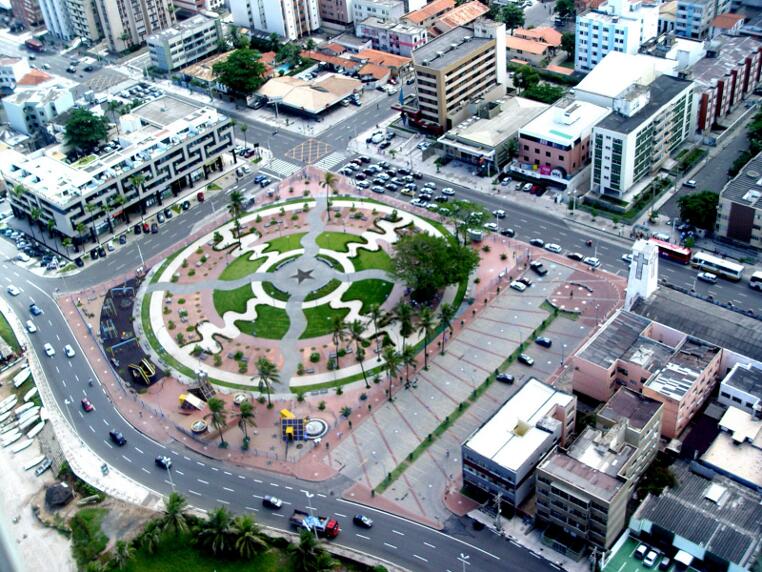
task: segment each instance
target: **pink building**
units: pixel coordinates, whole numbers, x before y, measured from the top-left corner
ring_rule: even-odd
[[[660,433],[667,438],[677,438],[682,434],[691,418],[706,400],[718,381],[722,350],[718,347],[631,312],[619,311],[573,357],[573,389],[601,401],[608,401],[619,387],[623,386],[662,403],[664,407]]]

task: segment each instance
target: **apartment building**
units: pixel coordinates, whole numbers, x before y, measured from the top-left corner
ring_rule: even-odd
[[[194,16],[147,38],[147,42],[152,65],[166,72],[173,71],[197,62],[218,51],[224,37],[220,18],[214,13],[206,12]]]
[[[737,363],[723,379],[720,384],[720,392],[718,400],[723,405],[735,407],[751,415],[762,413],[762,365],[755,363]]]
[[[578,15],[576,19],[575,54],[575,70],[581,72],[590,72],[608,53],[615,52],[633,54],[637,53],[641,45],[658,35],[659,7],[655,4],[647,4],[640,1],[608,0],[597,8]]]
[[[86,43],[92,44],[99,41],[103,36],[103,31],[96,5],[96,0],[67,0],[67,9],[69,21],[73,35],[80,38]]]
[[[534,489],[534,470],[544,455],[557,444],[565,445],[567,440],[573,432],[576,416],[576,397],[531,378],[491,417],[470,435],[461,447],[463,483],[494,497],[500,495],[502,502],[516,507],[522,504]]]
[[[712,23],[716,16],[729,12],[731,3],[730,0],[678,0],[675,22],[675,34],[681,37],[697,40],[703,40],[708,37]]]
[[[601,549],[609,549],[625,528],[627,503],[638,480],[655,456],[658,447],[662,410],[661,404],[622,387],[609,401],[599,415],[595,427],[587,427],[568,449],[561,447],[543,460],[537,468],[536,479],[537,521],[545,525],[544,540],[560,552],[572,553],[581,549],[573,544],[581,539]]]
[[[288,40],[296,40],[312,33],[321,26],[319,0],[230,0],[230,8],[235,24],[247,28],[276,34]]]
[[[378,18],[383,20],[398,21],[402,18],[405,13],[405,6],[403,0],[353,0],[352,5],[352,14],[354,23],[361,22],[372,17]]]
[[[460,26],[467,26],[479,18],[488,16],[489,11],[489,7],[475,0],[462,3],[438,18],[429,28],[429,32],[431,36],[436,36]]]
[[[427,27],[431,26],[442,16],[452,10],[455,6],[455,0],[434,0],[418,9],[406,14],[404,18],[409,23],[420,26]]]
[[[148,37],[157,32],[170,27],[176,23],[174,5],[168,0],[124,0],[117,2],[110,0],[96,0],[96,5],[104,34],[110,51],[120,53],[132,48],[143,45]]]
[[[0,93],[7,94],[14,91],[18,82],[27,74],[31,71],[31,69],[27,58],[17,57],[0,57]]]
[[[210,11],[221,12],[226,9],[226,4],[225,0],[172,0],[176,9],[191,14],[206,12]]]
[[[414,50],[424,45],[428,40],[428,33],[426,28],[408,23],[382,19],[374,17],[370,17],[361,22],[356,23],[355,32],[358,37],[371,40],[373,49],[407,57],[411,56]]]
[[[41,26],[44,22],[40,5],[39,0],[10,0],[11,8],[14,18],[22,23],[26,28],[31,29]]]
[[[0,153],[0,171],[8,186],[23,185],[28,191],[21,197],[11,196],[11,207],[16,217],[28,217],[34,207],[41,210],[40,222],[45,228],[50,220],[57,232],[80,243],[86,239],[76,230],[81,222],[89,235],[96,235],[113,228],[119,221],[130,222],[130,214],[144,214],[148,208],[178,195],[222,167],[222,154],[232,149],[234,142],[230,119],[213,108],[200,106],[171,96],[165,96],[153,100],[120,117],[120,129],[114,138],[85,160],[70,161],[63,146],[55,145],[26,156],[10,149]],[[136,174],[146,178],[138,188],[130,181]],[[125,203],[117,207],[119,196],[124,197]]]
[[[738,175],[728,182],[720,192],[715,230],[716,234],[724,238],[742,245],[762,250],[762,153],[747,163]]]
[[[459,27],[443,34],[413,52],[413,61],[420,114],[422,119],[448,130],[468,117],[467,108],[469,103],[480,98],[491,102],[505,95],[506,78],[505,25],[485,19],[481,19],[474,22],[472,27]]]
[[[67,0],[38,0],[47,31],[57,39],[67,41],[73,38],[74,34],[69,17]]]

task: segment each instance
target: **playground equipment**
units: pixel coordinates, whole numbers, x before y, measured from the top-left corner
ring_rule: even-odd
[[[180,409],[195,409],[199,411],[203,410],[206,406],[205,402],[194,395],[190,393],[179,394],[181,395],[179,397]]]
[[[147,385],[151,385],[153,376],[156,374],[156,368],[147,358],[143,358],[139,364],[129,364],[128,368],[134,379],[140,380]]]

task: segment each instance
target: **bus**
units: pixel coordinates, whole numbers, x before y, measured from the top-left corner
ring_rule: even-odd
[[[658,247],[659,255],[664,258],[683,264],[690,264],[692,252],[690,248],[674,244],[658,239],[653,238],[649,240]]]
[[[762,271],[758,271],[753,273],[749,280],[749,287],[757,290],[762,291]]]
[[[745,268],[743,265],[732,262],[726,260],[703,252],[699,252],[694,255],[691,261],[692,266],[706,271],[733,281],[739,281]]]

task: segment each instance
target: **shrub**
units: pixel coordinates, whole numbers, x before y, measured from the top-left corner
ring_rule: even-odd
[[[318,409],[323,412],[326,408],[326,402],[323,400],[321,400],[318,405]]]
[[[174,330],[176,326],[174,322],[171,320],[168,321],[168,326],[167,326],[169,330]]]
[[[223,238],[221,234],[217,231],[215,231],[213,237],[213,241],[215,245],[218,244],[223,241]]]
[[[304,375],[305,371],[305,368],[303,364],[301,363],[300,362],[297,366],[297,375],[300,375],[298,376]]]
[[[261,223],[262,219],[261,215],[257,214],[256,219],[255,217],[255,222],[257,223]]]
[[[257,398],[257,402],[260,404],[264,404],[266,401],[266,400],[265,396],[261,395]]]
[[[186,300],[185,298],[179,298],[177,302],[177,303],[181,305],[185,304]]]
[[[317,352],[312,352],[310,355],[309,359],[311,363],[316,363],[320,361],[320,354]]]
[[[188,272],[188,276],[190,277],[194,276],[196,272],[195,269],[190,269]]]
[[[335,392],[337,396],[339,396],[343,394],[343,390],[342,386],[338,386]]]
[[[195,345],[191,352],[194,357],[196,357],[200,356],[203,351],[200,345]]]
[[[199,246],[196,250],[196,254],[200,254],[199,255],[203,254],[203,248]]]
[[[239,363],[238,361],[238,369],[239,373],[246,373],[248,369],[248,363],[244,361],[240,361]]]
[[[507,254],[503,253],[500,254],[500,259],[501,261],[505,261],[507,258]]]
[[[489,245],[485,245],[482,247],[482,251],[486,253],[488,253],[491,251],[491,247]]]
[[[298,220],[299,217],[298,214],[294,213],[291,217],[291,220],[294,221]]]
[[[343,406],[341,410],[341,415],[346,418],[349,418],[352,412],[351,408],[348,406]]]
[[[176,333],[176,340],[178,344],[178,345],[182,346],[185,342],[185,338],[183,334],[182,333],[178,333],[177,335]]]
[[[234,353],[234,360],[239,361],[243,359],[244,355],[242,351],[239,350]]]
[[[297,394],[297,401],[301,403],[302,402],[306,399],[305,398],[304,392],[300,391]]]
[[[91,508],[80,509],[71,519],[69,523],[72,534],[72,552],[77,563],[82,567],[96,558],[106,547],[108,543],[108,537],[101,531],[101,522],[108,512],[103,508]]]
[[[182,261],[181,267],[183,268],[187,268],[188,264],[188,263],[187,259],[186,259]]]
[[[216,367],[220,367],[222,364],[222,360],[223,362],[221,355],[217,354],[215,354],[213,360],[214,360],[214,364]]]
[[[205,254],[201,256],[200,261],[202,263],[206,263],[208,260],[208,258]]]

